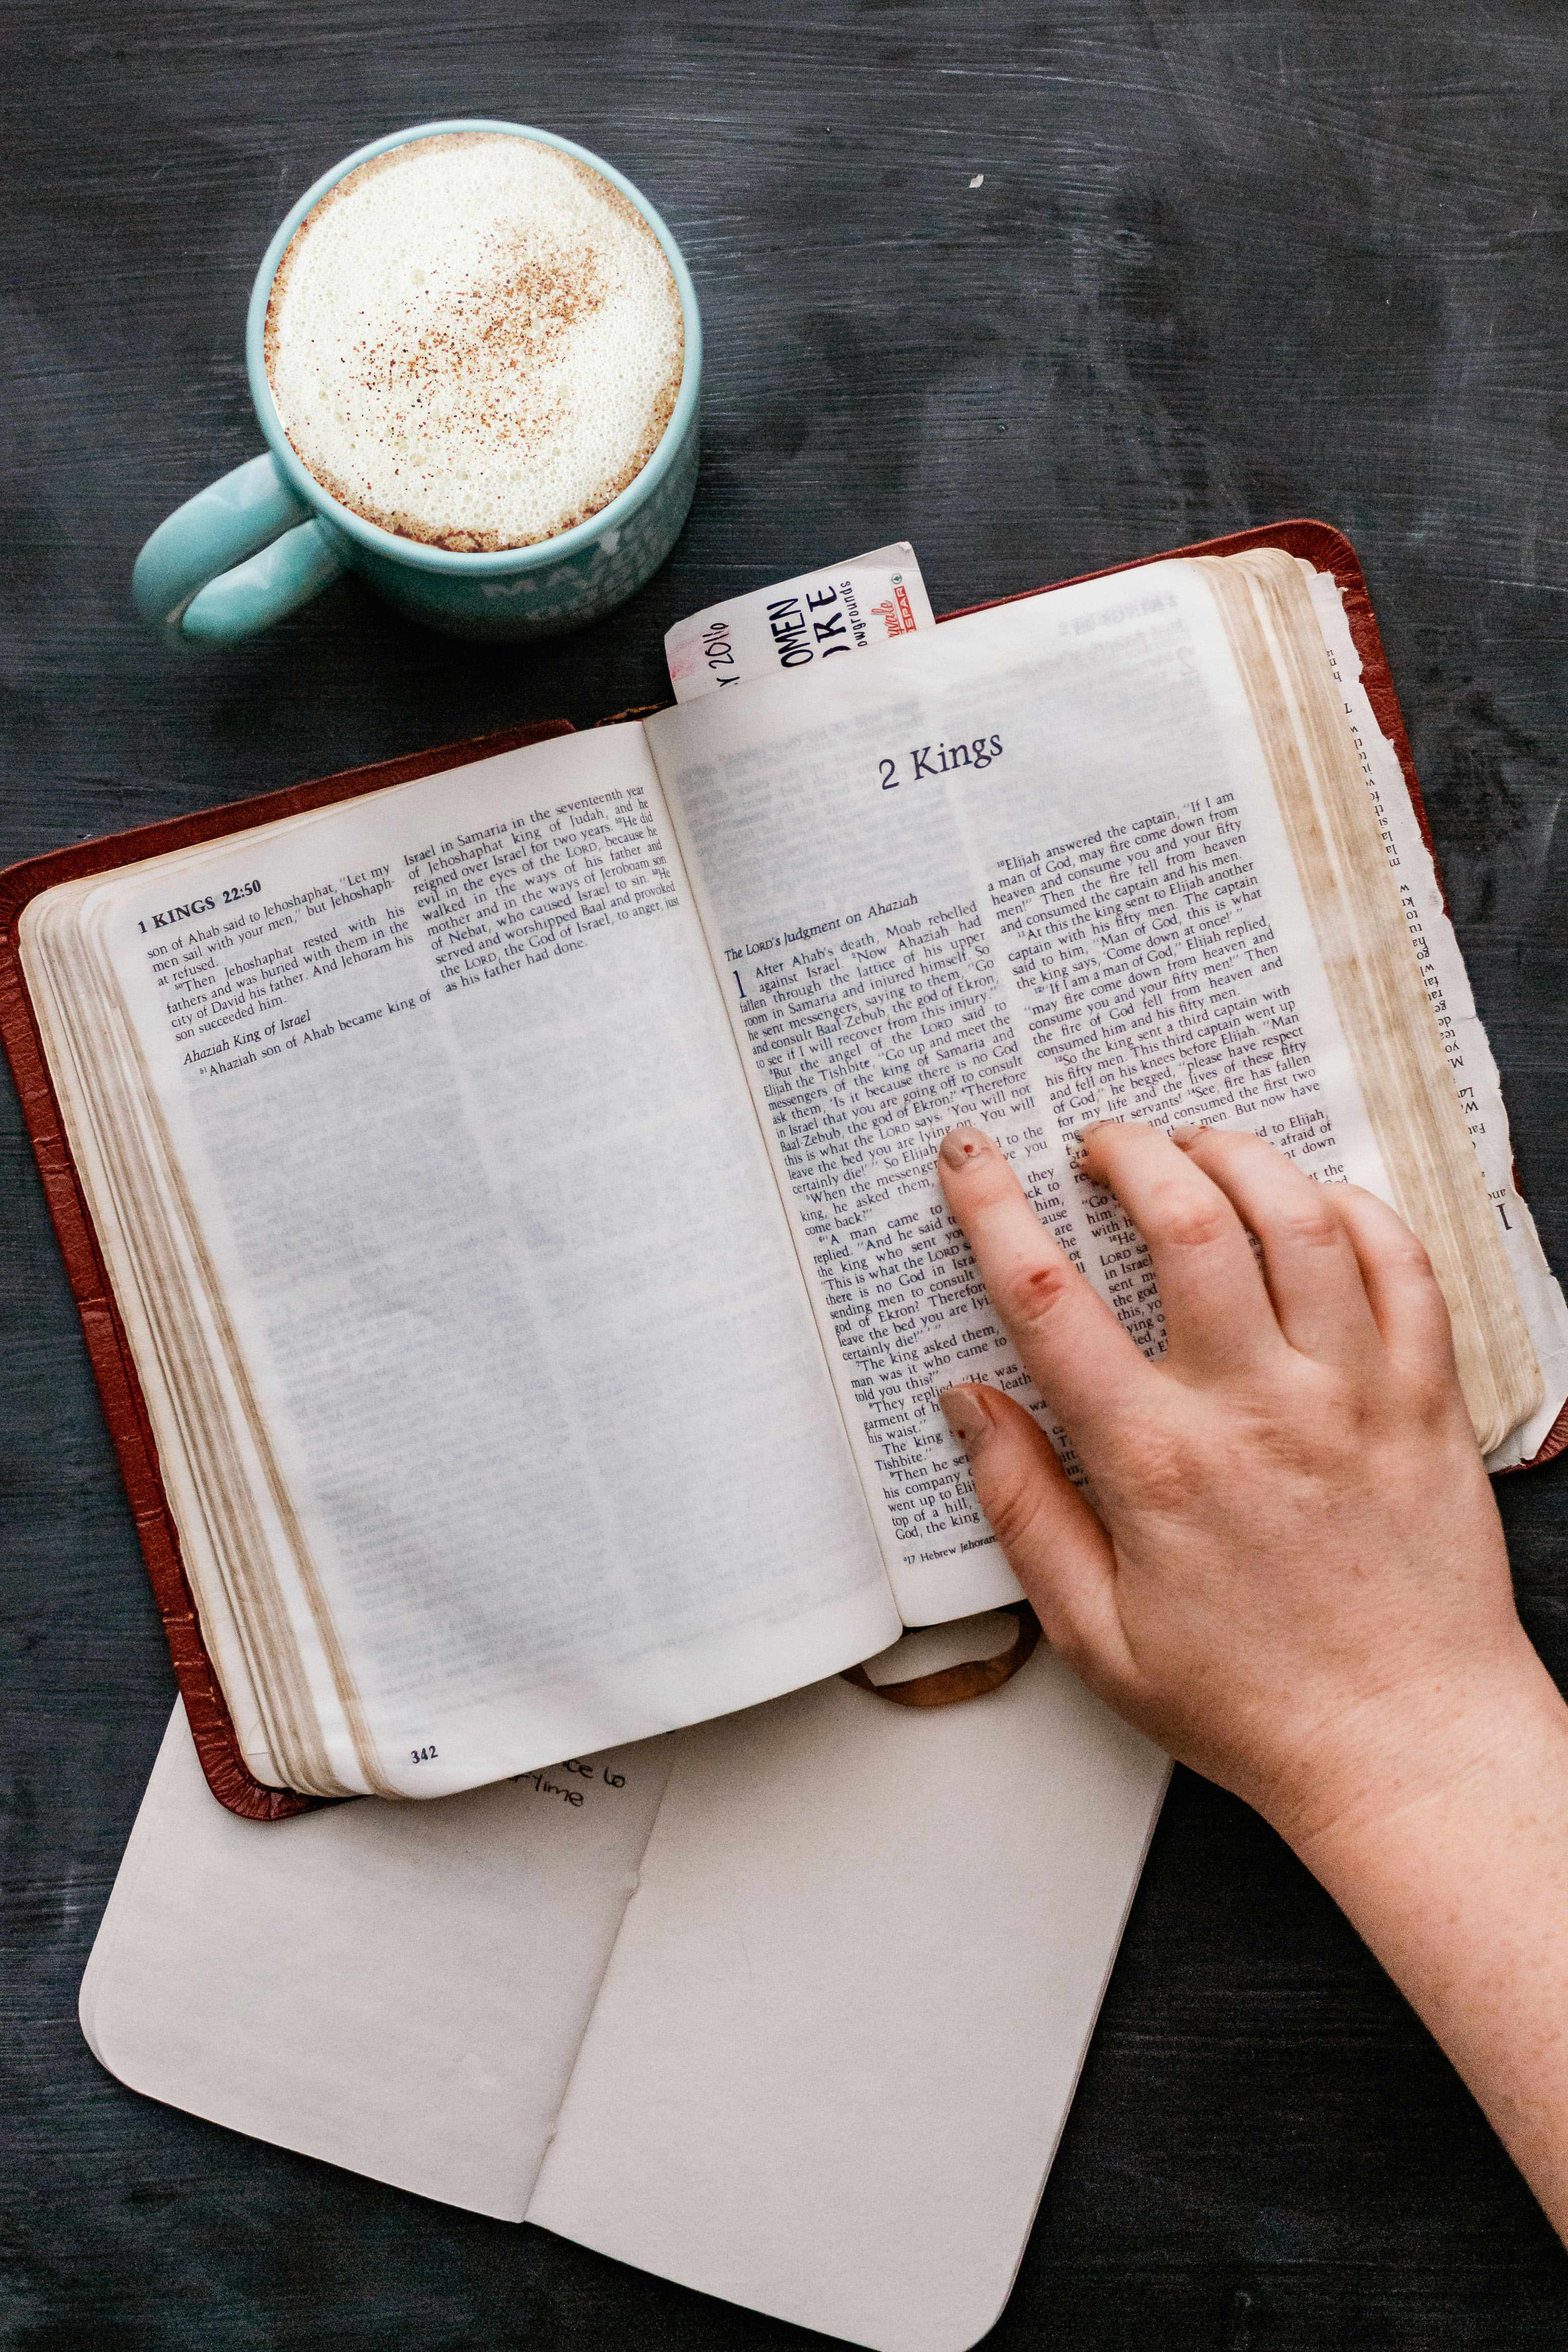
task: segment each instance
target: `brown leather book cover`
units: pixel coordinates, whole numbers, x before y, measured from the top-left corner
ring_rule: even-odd
[[[195,1612],[140,1383],[78,1182],[22,970],[17,938],[20,914],[33,898],[59,883],[119,867],[572,731],[570,721],[558,720],[509,730],[99,839],[82,842],[24,861],[0,873],[0,1035],[14,1074],[160,1612],[190,1727],[208,1784],[222,1805],[248,1819],[278,1820],[313,1808],[322,1801],[265,1786],[245,1766]],[[1234,534],[1085,574],[1078,579],[1108,577],[1170,556],[1226,555],[1261,546],[1281,547],[1333,573],[1342,590],[1374,712],[1396,750],[1425,840],[1432,842],[1407,738],[1361,569],[1348,539],[1327,524],[1302,519]],[[1533,1461],[1545,1462],[1568,1445],[1567,1406]],[[1009,598],[962,609],[977,612]]]

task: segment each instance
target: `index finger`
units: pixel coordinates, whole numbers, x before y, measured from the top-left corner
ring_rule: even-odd
[[[1092,1436],[1113,1400],[1119,1407],[1159,1377],[1081,1272],[1045,1230],[1000,1148],[980,1129],[965,1125],[949,1132],[938,1150],[938,1175],[948,1206],[968,1242],[986,1288],[1021,1360],[1039,1391],[1074,1437]]]

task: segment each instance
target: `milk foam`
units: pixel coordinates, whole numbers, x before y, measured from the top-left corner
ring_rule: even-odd
[[[341,504],[399,535],[462,551],[482,551],[542,541],[592,516],[633,479],[655,449],[676,402],[685,352],[680,293],[662,246],[633,206],[599,173],[558,151],[516,134],[445,133],[393,148],[340,181],[299,225],[275,277],[266,324],[265,363],[284,429],[305,467]]]

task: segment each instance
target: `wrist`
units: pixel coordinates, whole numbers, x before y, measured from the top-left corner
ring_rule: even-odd
[[[1359,1794],[1318,1810],[1299,1804],[1284,1808],[1276,1822],[1432,2032],[1468,2084],[1560,2231],[1568,2235],[1568,2035],[1562,2021],[1568,2013],[1568,1708],[1531,1652],[1469,1675],[1458,1704],[1391,1713]]]
[[[1500,1801],[1513,1782],[1538,1770],[1543,1746],[1556,1764],[1568,1741],[1568,1707],[1517,1623],[1507,1639],[1484,1652],[1398,1676],[1383,1689],[1333,1712],[1252,1801],[1322,1883],[1381,1869],[1391,1850],[1429,1833],[1455,1811]]]

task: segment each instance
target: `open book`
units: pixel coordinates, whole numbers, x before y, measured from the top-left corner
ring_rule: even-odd
[[[1356,1180],[1395,1203],[1428,1246],[1448,1301],[1478,1444],[1498,1468],[1539,1452],[1568,1393],[1568,1321],[1511,1177],[1502,1103],[1397,759],[1368,701],[1343,597],[1345,543],[1321,528],[1322,564],[1278,548],[1163,561],[993,608],[831,665],[493,758],[42,890],[21,911],[19,951],[69,1146],[137,1376],[199,1623],[248,1770],[264,1785],[314,1794],[438,1795],[754,1704],[876,1653],[899,1633],[1017,1597],[935,1401],[948,1380],[991,1379],[1047,1416],[998,1327],[932,1174],[939,1134],[965,1118],[998,1133],[1050,1227],[1146,1349],[1163,1343],[1148,1257],[1117,1205],[1074,1171],[1073,1136],[1095,1116],[1237,1122],[1272,1138],[1322,1181]]]
[[[341,1805],[267,1828],[213,1805],[180,1711],[175,1710],[81,1987],[81,2023],[99,2059],[131,2087],[238,2130],[497,2219],[530,2221],[693,2287],[885,2352],[958,2352],[989,2327],[1009,2291],[1058,2139],[1168,1770],[1166,1759],[1104,1709],[1042,1645],[1003,1689],[976,1703],[927,1710],[891,1705],[836,1677],[755,1710],[460,1796],[440,1807]],[[996,1645],[980,1626],[909,1636],[925,1671]]]

